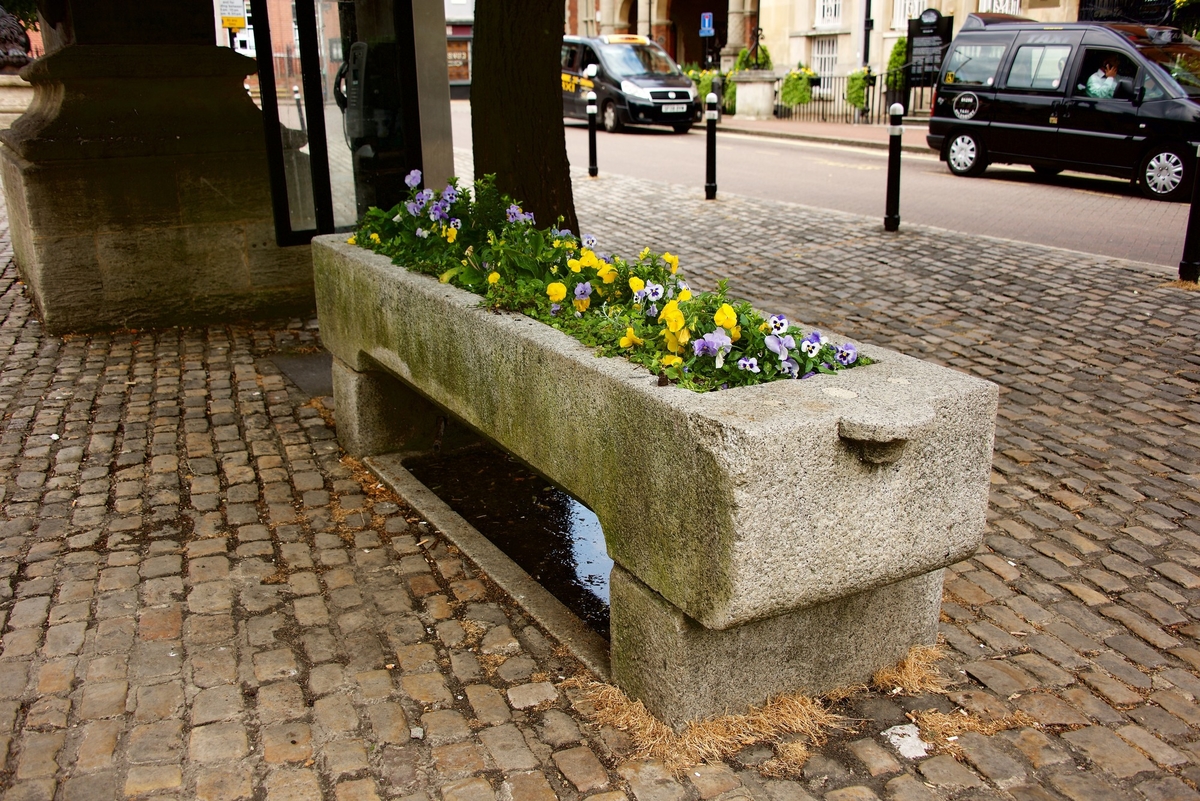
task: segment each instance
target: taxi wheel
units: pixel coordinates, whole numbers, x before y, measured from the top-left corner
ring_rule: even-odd
[[[692,127],[692,122],[673,123],[672,127],[675,133],[680,134],[685,134],[689,132]]]
[[[619,117],[614,101],[609,100],[605,102],[602,111],[602,120],[605,131],[612,133],[620,132],[624,127]]]
[[[975,135],[970,133],[957,133],[950,140],[946,150],[946,163],[953,174],[961,176],[977,176],[983,173],[987,166],[986,155],[984,148]]]
[[[1191,194],[1192,171],[1189,161],[1190,157],[1184,155],[1187,151],[1183,148],[1172,145],[1153,147],[1142,162],[1138,175],[1138,183],[1142,193],[1146,198],[1170,201],[1184,200]]]

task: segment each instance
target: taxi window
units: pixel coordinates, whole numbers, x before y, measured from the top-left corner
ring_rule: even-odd
[[[1062,77],[1071,52],[1070,45],[1024,45],[1018,48],[1007,78],[1006,85],[1008,89],[1021,89],[1059,91],[1062,81]]]
[[[561,68],[565,71],[574,71],[579,50],[579,44],[565,43],[562,45]]]
[[[995,75],[1008,46],[1001,44],[992,45],[988,44],[959,44],[950,54],[947,59],[943,81],[948,84],[957,84],[991,86],[994,82]]]
[[[1164,99],[1168,96],[1166,90],[1151,76],[1147,74],[1143,82],[1144,92],[1144,100],[1148,101]]]
[[[582,60],[580,66],[581,73],[585,71],[589,65],[594,64],[599,65],[599,60],[594,50],[591,47],[585,46],[582,49]]]

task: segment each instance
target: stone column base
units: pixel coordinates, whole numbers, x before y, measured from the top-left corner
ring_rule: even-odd
[[[769,120],[774,118],[776,76],[769,70],[747,70],[743,72],[734,73],[732,80],[736,85],[737,96],[736,107],[736,116],[740,119]]]
[[[914,645],[935,643],[942,593],[943,569],[874,590],[724,630],[705,629],[617,564],[610,578],[612,680],[634,699],[643,701],[650,712],[673,726],[723,713],[739,713],[774,696],[798,690],[815,696],[842,686],[868,682],[877,669],[897,663]]]
[[[394,452],[425,453],[443,450],[454,450],[479,442],[478,438],[436,406],[398,379],[383,371],[357,371],[335,357],[332,366],[333,391],[338,442],[349,454],[360,457]]]

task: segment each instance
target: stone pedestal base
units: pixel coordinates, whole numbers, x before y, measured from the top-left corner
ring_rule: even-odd
[[[72,45],[33,62],[23,72],[35,89],[33,106],[0,136],[0,156],[16,263],[51,334],[119,327],[135,328],[311,313],[314,304],[309,247],[281,248],[276,245],[262,117],[243,89],[244,76],[254,70],[253,61],[222,47],[181,45]]]
[[[386,453],[425,453],[444,450],[450,451],[478,443],[478,438],[451,418],[447,414],[399,380],[383,371],[357,371],[335,357],[332,366],[333,390],[339,443],[349,453],[356,456],[368,456]]]
[[[897,663],[913,645],[935,643],[942,592],[943,570],[936,571],[867,592],[724,630],[705,629],[617,564],[613,569],[610,582],[612,680],[632,698],[643,701],[650,712],[673,725],[726,713],[740,713],[779,694],[800,691],[816,696],[838,687],[868,682],[877,669]]]
[[[736,116],[740,119],[767,120],[774,118],[776,76],[769,70],[748,70],[732,74],[732,80],[736,86],[737,95],[736,106]]]

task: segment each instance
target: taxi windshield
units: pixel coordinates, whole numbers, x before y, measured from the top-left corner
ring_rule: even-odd
[[[1178,91],[1194,99],[1200,97],[1200,48],[1189,44],[1173,44],[1169,45],[1139,48],[1140,52],[1153,64],[1155,74],[1167,84],[1176,87]]]
[[[608,70],[617,78],[628,78],[649,75],[661,76],[682,74],[679,69],[666,53],[658,45],[646,44],[602,44],[599,48]]]

